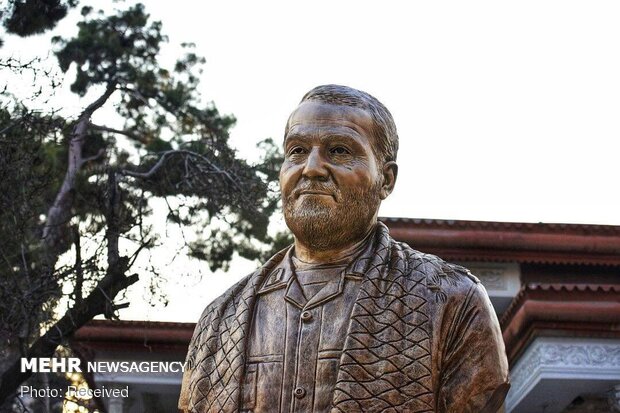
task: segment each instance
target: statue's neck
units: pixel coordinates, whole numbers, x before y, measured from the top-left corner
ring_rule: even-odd
[[[295,247],[294,254],[297,259],[308,264],[325,264],[341,262],[351,258],[359,252],[368,240],[369,237],[374,230],[375,226],[373,224],[362,238],[344,247],[324,250],[317,250],[307,246],[296,238],[295,239]]]

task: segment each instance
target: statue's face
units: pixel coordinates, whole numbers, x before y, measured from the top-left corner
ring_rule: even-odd
[[[372,118],[364,109],[311,101],[306,101],[295,110],[289,119],[284,145],[285,159],[280,172],[280,182],[286,223],[297,238],[306,245],[317,250],[328,250],[347,246],[363,237],[375,222],[381,198],[382,173],[373,152]]]

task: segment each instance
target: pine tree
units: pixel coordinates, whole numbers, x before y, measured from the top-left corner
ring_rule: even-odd
[[[213,103],[205,102],[198,90],[203,59],[194,53],[192,44],[183,44],[184,53],[171,69],[159,64],[161,46],[167,41],[160,22],[151,21],[143,5],[138,4],[108,15],[84,6],[76,37],[69,38],[53,37],[54,51],[61,71],[75,70],[71,91],[88,100],[82,112],[72,117],[31,111],[23,102],[4,98],[0,110],[0,304],[0,403],[11,400],[18,386],[30,376],[19,371],[19,357],[49,357],[80,327],[100,313],[112,318],[123,305],[116,302],[117,295],[139,279],[133,268],[138,254],[158,244],[157,233],[148,224],[153,200],[174,200],[166,219],[195,233],[187,243],[187,254],[206,262],[211,269],[226,268],[235,251],[249,259],[262,258],[288,241],[287,236],[270,237],[267,231],[269,218],[279,206],[273,188],[281,155],[269,139],[260,146],[266,157],[256,166],[240,158],[229,142],[229,133],[235,122],[234,117],[220,114]],[[53,28],[76,2],[13,0],[9,12],[2,16],[7,33],[25,36]],[[94,114],[106,107],[114,107],[117,117],[112,124],[96,124],[91,121]],[[36,70],[34,61],[25,64],[5,59],[0,64],[6,70]],[[69,285],[67,312],[56,318],[53,311]],[[84,248],[85,239],[104,239],[98,249]],[[70,251],[74,254],[70,265],[60,259]]]

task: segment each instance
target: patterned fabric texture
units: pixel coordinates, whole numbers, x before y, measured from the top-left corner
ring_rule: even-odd
[[[387,227],[379,222],[373,239],[349,266],[348,271],[364,276],[352,314],[347,337],[341,357],[337,383],[333,395],[332,412],[436,412],[438,378],[433,372],[433,319],[437,310],[448,298],[450,288],[465,281],[469,287],[477,282],[466,269],[445,262],[434,256],[417,252],[405,244],[394,241],[389,235]],[[287,253],[285,249],[274,256],[260,269],[238,283],[206,308],[198,323],[190,345],[180,404],[180,409],[193,413],[238,411],[244,372],[246,339],[249,334],[252,310],[257,291],[265,278]]]

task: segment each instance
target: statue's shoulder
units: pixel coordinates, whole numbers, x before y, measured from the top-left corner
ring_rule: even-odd
[[[235,309],[244,291],[253,289],[265,275],[269,274],[282,260],[291,246],[289,246],[278,252],[268,260],[262,266],[240,280],[209,304],[205,308],[198,322],[203,329],[214,321],[222,317],[226,311],[231,311]]]
[[[445,301],[449,295],[465,295],[471,290],[472,286],[480,284],[480,280],[466,268],[462,266],[448,262],[435,255],[421,252],[412,248],[408,244],[401,242],[397,242],[407,259],[408,267],[409,271],[423,277],[425,283],[430,292],[434,293],[439,301]]]
[[[221,314],[230,302],[233,302],[240,295],[247,284],[253,277],[255,277],[258,271],[254,271],[237,282],[229,288],[222,294],[207,305],[203,311],[199,319],[198,324],[204,325],[209,323],[213,318],[221,316]]]

